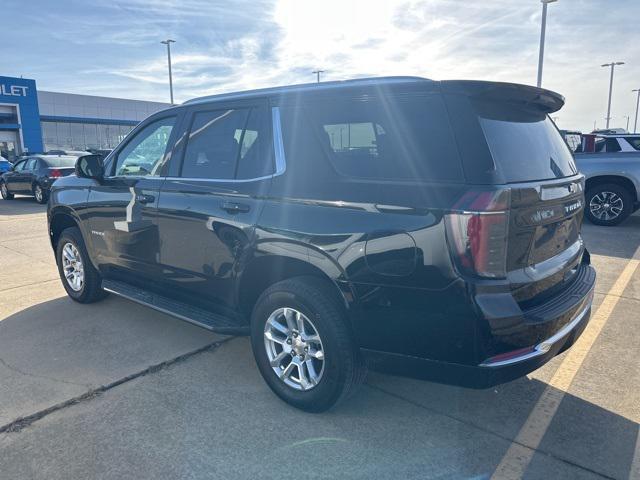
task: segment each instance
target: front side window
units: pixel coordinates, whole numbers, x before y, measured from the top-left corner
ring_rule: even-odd
[[[22,161],[18,163],[17,163],[14,168],[14,171],[21,171],[24,169],[26,162],[27,161]]]
[[[175,121],[175,117],[167,117],[151,123],[138,132],[136,134],[118,154],[115,169],[115,176],[154,176],[158,175],[164,157],[166,152],[169,140]]]
[[[200,112],[195,113],[189,134],[183,162],[181,176],[187,178],[219,179],[224,180],[257,178],[271,173],[270,159],[264,154],[267,138],[264,118],[260,109],[243,108]]]

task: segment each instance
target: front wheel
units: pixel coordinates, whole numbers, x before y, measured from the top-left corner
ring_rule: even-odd
[[[48,195],[44,190],[39,184],[35,184],[33,188],[33,192],[36,202],[40,204],[44,204],[47,203],[48,197]]]
[[[279,282],[270,287],[260,297],[252,313],[251,334],[252,348],[257,365],[264,379],[273,392],[290,405],[308,412],[323,412],[349,396],[364,379],[366,368],[351,333],[344,310],[326,282],[314,277],[298,277]]]
[[[61,234],[56,247],[56,257],[60,278],[69,297],[80,303],[92,303],[104,298],[107,294],[101,287],[101,277],[90,261],[81,232],[77,227],[71,227],[64,230]]]
[[[617,184],[600,184],[589,188],[585,195],[586,203],[585,214],[591,223],[603,226],[613,226],[618,224],[625,220],[633,211],[633,203],[632,196],[626,188]]]
[[[14,198],[14,195],[8,191],[8,187],[4,181],[0,182],[0,194],[4,200],[10,200]]]

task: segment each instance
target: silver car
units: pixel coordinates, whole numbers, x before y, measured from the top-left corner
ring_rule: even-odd
[[[619,224],[640,207],[640,151],[623,149],[615,151],[602,151],[598,153],[574,153],[578,169],[586,176],[585,198],[586,202],[585,214],[588,220],[597,225],[611,226]],[[628,136],[607,136],[605,140],[612,144],[621,140],[626,141]]]

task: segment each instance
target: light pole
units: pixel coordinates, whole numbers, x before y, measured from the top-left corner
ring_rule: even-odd
[[[626,118],[627,122],[626,123],[626,130],[628,134],[629,131],[629,123],[630,117],[629,115],[625,115],[624,118]]]
[[[637,92],[637,98],[636,109],[634,125],[634,133],[637,133],[638,112],[638,107],[640,104],[640,89],[635,89],[631,91],[633,92]]]
[[[169,76],[170,96],[170,101],[173,106],[174,103],[172,79],[171,53],[170,46],[171,43],[175,43],[175,41],[171,39],[168,39],[159,43],[164,44],[167,46],[168,69]]]
[[[320,83],[320,74],[326,72],[323,70],[318,70],[311,72],[315,74],[316,74],[317,78],[317,83]]]
[[[608,103],[606,122],[606,126],[605,128],[609,129],[610,115],[612,95],[612,89],[613,83],[614,69],[616,65],[622,65],[626,62],[612,62],[607,64],[602,64],[601,67],[611,67],[610,80]]]
[[[540,39],[539,54],[538,68],[537,79],[537,87],[541,87],[542,81],[543,60],[544,56],[545,35],[546,31],[547,5],[558,0],[540,0],[542,4],[542,18]]]

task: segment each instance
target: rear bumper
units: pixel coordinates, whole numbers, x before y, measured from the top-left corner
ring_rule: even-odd
[[[541,324],[552,325],[561,320],[567,319],[562,326],[550,335],[530,346],[487,359],[476,365],[466,365],[432,360],[424,358],[367,349],[361,349],[363,355],[372,369],[386,373],[474,388],[487,388],[519,378],[539,368],[555,356],[570,347],[579,337],[584,330],[590,318],[595,281],[595,272],[591,266],[584,265],[589,270],[579,298],[575,298],[570,309],[559,311],[557,307],[546,311],[548,318],[537,318],[537,325],[530,325],[533,331]]]

